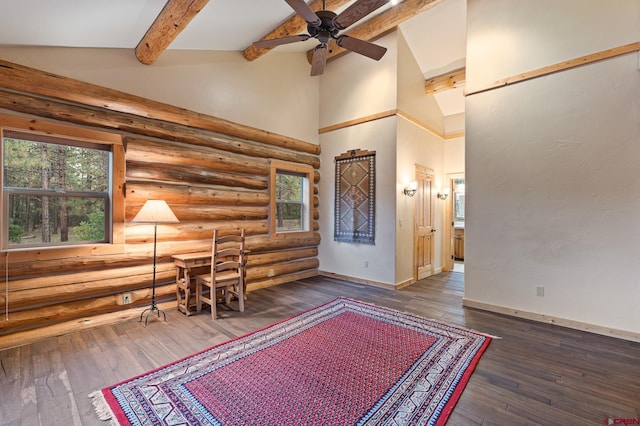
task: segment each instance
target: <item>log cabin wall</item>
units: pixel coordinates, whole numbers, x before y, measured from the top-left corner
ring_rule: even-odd
[[[46,249],[2,252],[2,273],[8,280],[8,293],[3,286],[0,298],[0,336],[110,312],[145,306],[151,303],[153,248],[153,225],[129,223],[148,198],[165,199],[181,222],[174,225],[158,225],[156,293],[159,302],[172,300],[176,298],[175,269],[170,255],[210,250],[213,228],[229,233],[244,227],[248,236],[247,279],[248,291],[316,275],[318,267],[318,214],[319,146],[97,86],[13,64],[0,61],[0,110],[4,114],[60,123],[111,132],[121,136],[124,148],[124,185],[113,189],[124,193],[122,230],[124,244],[118,249],[99,245],[50,250]],[[272,201],[269,189],[270,164],[272,160],[314,167],[314,218],[311,232],[274,235],[269,228],[269,208]],[[121,295],[126,292],[132,295],[132,304],[123,305]],[[114,222],[118,215],[114,210]]]

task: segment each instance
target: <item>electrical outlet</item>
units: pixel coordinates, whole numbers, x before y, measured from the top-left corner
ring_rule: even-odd
[[[543,297],[544,295],[544,286],[536,286],[536,295],[539,297]]]
[[[364,268],[368,268],[369,267],[369,263],[368,260],[365,260],[364,263]]]
[[[131,294],[129,293],[124,293],[122,296],[122,300],[123,304],[131,304],[132,302],[131,298]]]

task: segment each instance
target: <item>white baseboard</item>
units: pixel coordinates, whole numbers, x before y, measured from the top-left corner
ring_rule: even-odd
[[[491,304],[471,300],[463,298],[463,306],[507,315],[520,318],[557,325],[560,326],[612,337],[636,342],[640,342],[640,334],[629,331],[610,328],[574,320],[537,313],[519,310]]]
[[[396,285],[374,281],[372,280],[364,279],[330,272],[318,270],[318,274],[324,276],[331,277],[344,280],[373,286],[392,290],[396,290],[398,288]]]

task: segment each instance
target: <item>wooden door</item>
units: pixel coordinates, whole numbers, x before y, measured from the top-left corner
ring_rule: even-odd
[[[432,200],[433,172],[432,170],[416,165],[416,174],[417,190],[415,196],[415,249],[416,281],[433,275],[434,270],[433,266],[434,256],[434,236]]]

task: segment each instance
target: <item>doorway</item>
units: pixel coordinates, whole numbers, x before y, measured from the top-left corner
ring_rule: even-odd
[[[447,186],[449,190],[450,198],[447,203],[445,211],[445,223],[447,224],[445,241],[447,242],[444,253],[446,261],[444,263],[446,266],[445,270],[464,273],[465,245],[465,180],[464,173],[447,174]]]
[[[453,272],[464,272],[464,260],[465,216],[465,180],[463,176],[462,178],[453,178],[452,183],[453,221],[454,235],[454,265]]]

